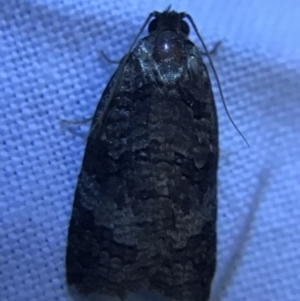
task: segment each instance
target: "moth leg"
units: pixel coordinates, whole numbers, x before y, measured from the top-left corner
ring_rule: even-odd
[[[120,62],[120,60],[113,60],[108,57],[102,49],[101,52],[100,50],[101,54],[107,62],[115,64],[119,64]]]
[[[87,118],[79,120],[62,120],[60,121],[60,125],[63,126],[70,125],[70,124],[74,125],[78,124],[77,125],[85,124],[91,121],[92,121],[92,117],[88,118]],[[76,136],[80,136],[82,139],[86,139],[87,137],[86,133],[84,133],[84,134],[80,132],[76,129],[76,130],[72,128],[68,127],[67,126],[67,130]]]
[[[208,50],[208,54],[207,52],[202,52],[201,50],[201,54],[205,56],[207,56],[209,54],[210,56],[215,55],[218,49],[222,42],[220,41],[219,41],[215,43],[212,49]]]
[[[93,117],[88,117],[90,118],[86,118],[78,120],[68,120],[62,119],[61,122],[62,125],[67,124],[87,124],[85,123],[91,122]]]

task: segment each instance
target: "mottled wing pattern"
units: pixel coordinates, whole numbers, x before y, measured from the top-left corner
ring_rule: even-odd
[[[102,295],[119,296],[123,301],[129,293],[146,287],[174,300],[189,301],[203,301],[209,298],[210,286],[215,269],[216,251],[216,227],[218,144],[217,117],[209,77],[199,51],[194,44],[175,31],[155,31],[139,42],[122,68],[122,72],[118,85],[114,85],[116,75],[111,79],[96,110],[86,148],[76,190],[69,230],[66,263],[68,285],[75,286],[80,293],[87,295],[94,293]],[[164,52],[164,43],[171,47]]]

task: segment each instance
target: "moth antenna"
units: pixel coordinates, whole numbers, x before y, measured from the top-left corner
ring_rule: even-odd
[[[116,72],[117,72],[115,76],[115,81],[111,89],[111,92],[109,98],[106,102],[106,106],[107,107],[103,108],[103,112],[106,112],[108,108],[114,105],[115,104],[111,101],[113,98],[115,89],[118,87],[121,76],[124,70],[124,68],[127,62],[132,49],[143,31],[151,18],[155,16],[153,12],[149,14],[147,18],[143,24],[140,28],[138,32],[135,36],[127,52],[120,62],[120,65]],[[101,122],[100,122],[99,118],[91,128],[90,131],[91,134],[95,129],[97,127],[101,127],[109,117],[111,115],[107,114],[106,119]]]
[[[270,176],[270,169],[264,169],[259,176],[259,181],[258,186],[255,192],[243,226],[236,240],[236,242],[223,272],[218,275],[216,274],[213,282],[210,301],[220,301],[223,295],[231,282],[236,271],[243,252],[246,246],[253,223],[255,219],[255,216],[262,201],[264,192],[268,184]]]
[[[218,87],[223,104],[224,108],[229,119],[248,147],[250,147],[249,143],[248,142],[244,136],[235,123],[231,116],[227,107],[223,93],[223,92],[220,81],[215,68],[212,60],[208,50],[203,39],[200,34],[192,18],[189,14],[185,13],[184,14],[183,16],[187,18],[191,24],[194,30],[204,49],[206,53],[208,58],[217,82]]]

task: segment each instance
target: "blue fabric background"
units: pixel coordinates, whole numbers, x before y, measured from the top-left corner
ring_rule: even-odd
[[[73,134],[59,124],[62,118],[75,120],[91,116],[104,88],[116,66],[107,63],[98,53],[102,48],[112,59],[120,59],[150,11],[166,9],[170,1],[36,0],[0,0],[0,269],[0,301],[69,300],[64,281],[64,256],[67,232],[77,175],[80,169],[85,143],[83,136],[87,133],[88,125],[79,127],[82,135]],[[213,59],[221,81],[227,103],[232,116],[252,147],[247,147],[226,116],[217,89],[214,89],[219,112],[221,148],[219,179],[219,217],[218,270],[212,300],[270,300],[283,301],[300,300],[300,96],[300,43],[299,32],[300,2],[293,0],[259,0],[175,1],[171,4],[173,9],[190,13],[209,47],[219,40],[223,42]],[[244,229],[249,213],[253,213],[249,233]],[[233,266],[228,263],[236,249],[238,253]],[[200,45],[191,29],[191,39]],[[220,280],[226,289],[220,291],[218,284]]]

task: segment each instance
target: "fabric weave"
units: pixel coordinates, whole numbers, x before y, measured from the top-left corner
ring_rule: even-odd
[[[99,53],[102,48],[111,59],[120,59],[149,13],[154,10],[164,10],[170,2],[164,1],[37,0],[0,0],[0,140],[0,301],[71,300],[66,291],[64,273],[64,261],[67,231],[77,177],[81,165],[88,125],[71,127],[75,133],[60,125],[61,118],[76,120],[92,116],[104,88],[116,66],[107,63]],[[240,253],[233,275],[220,300],[266,300],[291,301],[300,299],[300,233],[299,229],[300,207],[300,104],[300,73],[299,28],[300,2],[291,0],[215,1],[177,1],[172,2],[172,9],[190,13],[209,47],[219,40],[223,42],[213,60],[222,84],[227,105],[232,117],[250,144],[249,149],[226,116],[214,79],[214,91],[219,113],[221,154],[219,174],[219,214],[218,275],[222,274],[236,246],[248,214],[266,170],[268,176],[250,232],[244,238],[246,242]],[[200,44],[191,28],[191,40]]]

